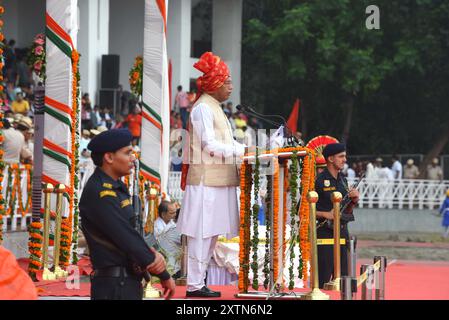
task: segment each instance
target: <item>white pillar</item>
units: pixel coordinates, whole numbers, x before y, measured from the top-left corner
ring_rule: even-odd
[[[109,53],[109,0],[78,0],[79,11],[79,25],[78,50],[81,55],[80,60],[81,86],[81,90],[88,93],[93,104],[97,103],[99,99],[98,92],[101,85],[101,56]]]
[[[213,0],[213,6],[212,29],[212,51],[226,61],[229,67],[233,81],[233,92],[230,98],[234,106],[240,103],[241,73],[241,46],[242,24],[242,0]]]
[[[174,99],[176,94],[176,89],[178,85],[182,85],[184,91],[189,91],[190,82],[191,60],[190,62],[191,42],[191,0],[169,0],[167,23],[167,45],[168,57],[171,61],[172,65],[172,107],[174,103]]]

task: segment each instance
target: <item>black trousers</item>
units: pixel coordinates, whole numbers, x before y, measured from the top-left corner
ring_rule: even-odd
[[[318,245],[318,266],[319,288],[323,288],[325,283],[329,282],[333,276],[334,266],[333,249],[333,245]],[[348,275],[348,262],[349,246],[345,245],[341,245],[341,255],[340,259],[341,263],[341,276],[345,276]],[[317,239],[329,239],[333,238],[333,230],[325,226],[323,226],[317,229]],[[348,244],[349,235],[346,227],[341,229],[340,237],[346,239],[346,243]]]
[[[143,296],[143,289],[141,280],[137,277],[96,277],[94,275],[91,279],[91,300],[142,300]]]

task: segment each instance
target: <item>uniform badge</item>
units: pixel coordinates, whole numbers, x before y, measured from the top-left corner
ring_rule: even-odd
[[[121,208],[123,208],[127,206],[131,205],[131,201],[128,199],[126,199],[122,201],[121,204]]]
[[[103,183],[103,187],[110,189],[112,189],[113,185],[112,187],[112,184],[108,183]]]
[[[330,180],[324,180],[324,185],[325,187],[329,187],[330,185]]]
[[[100,198],[102,198],[106,196],[110,196],[117,197],[117,195],[115,191],[109,190],[104,190],[100,192]]]

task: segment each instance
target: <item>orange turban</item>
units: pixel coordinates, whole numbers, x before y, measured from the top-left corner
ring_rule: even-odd
[[[200,57],[199,61],[194,64],[195,68],[204,74],[197,79],[198,94],[197,97],[199,97],[203,92],[210,93],[215,91],[221,87],[228,78],[230,74],[228,67],[225,63],[220,57],[215,55],[211,52],[206,52]]]
[[[33,282],[24,270],[22,270],[17,262],[15,256],[10,252],[0,245],[0,300],[33,300],[37,299],[37,291]]]

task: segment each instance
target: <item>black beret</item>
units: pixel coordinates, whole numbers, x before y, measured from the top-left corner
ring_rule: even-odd
[[[346,148],[344,144],[340,143],[334,143],[326,145],[323,151],[323,155],[326,160],[329,156],[330,156],[346,151]]]
[[[99,134],[93,138],[90,142],[87,147],[92,153],[99,153],[114,152],[122,148],[130,145],[132,141],[133,137],[128,129],[113,129],[104,131]]]

